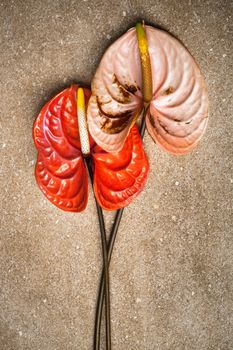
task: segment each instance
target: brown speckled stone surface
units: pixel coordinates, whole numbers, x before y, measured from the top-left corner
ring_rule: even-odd
[[[142,18],[169,31],[181,40],[195,57],[206,79],[210,101],[210,119],[206,134],[200,145],[192,154],[176,158],[159,150],[147,134],[145,138],[145,147],[152,167],[145,191],[125,210],[111,265],[111,283],[113,350],[233,350],[233,274],[232,201],[233,176],[232,169],[232,136],[233,132],[232,113],[232,1],[201,1],[193,0],[97,1],[66,0],[42,1],[0,0],[0,94],[1,98],[0,119],[0,190],[1,198],[0,267],[0,350],[91,350],[95,301],[101,264],[101,248],[93,197],[90,193],[88,208],[81,214],[70,214],[61,211],[47,201],[38,188],[34,179],[34,169],[36,154],[31,135],[33,122],[42,105],[58,91],[75,81],[89,83],[103,53],[112,41]],[[106,213],[109,228],[113,215]]]

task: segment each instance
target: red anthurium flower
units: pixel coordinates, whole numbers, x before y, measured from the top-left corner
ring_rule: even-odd
[[[102,208],[109,210],[119,209],[129,204],[132,200],[142,189],[146,180],[149,168],[148,162],[142,146],[142,142],[136,126],[132,128],[121,151],[114,153],[107,153],[96,144],[88,132],[86,118],[86,106],[91,94],[89,90],[80,88],[76,85],[72,85],[50,100],[42,109],[35,122],[33,132],[34,141],[38,152],[38,157],[35,174],[38,185],[47,198],[54,204],[63,210],[75,212],[83,211],[87,205],[88,193],[88,178],[84,158],[88,156],[92,158],[92,163],[94,174],[94,190],[97,200]]]
[[[196,63],[186,48],[176,39],[164,31],[148,26],[137,25],[123,35],[108,48],[103,57],[92,81],[92,95],[89,101],[88,112],[88,122],[90,133],[98,144],[108,152],[115,152],[121,150],[126,138],[144,106],[146,106],[146,126],[153,140],[163,149],[174,154],[184,154],[190,152],[197,144],[204,132],[207,124],[208,100],[204,79]]]

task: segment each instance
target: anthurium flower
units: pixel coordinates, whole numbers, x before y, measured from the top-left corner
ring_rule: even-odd
[[[128,135],[143,107],[147,106],[146,125],[150,135],[157,144],[165,150],[174,154],[184,154],[190,152],[197,144],[203,134],[207,124],[208,99],[204,79],[196,63],[186,48],[176,39],[164,31],[148,26],[137,25],[123,35],[108,48],[103,57],[92,81],[92,95],[89,101],[88,112],[88,120],[89,130],[96,143],[109,152],[115,152],[121,150]]]
[[[86,156],[92,158],[94,175],[94,191],[98,202],[104,209],[111,210],[119,209],[129,204],[136,195],[140,192],[144,185],[147,177],[149,167],[147,159],[142,146],[142,142],[136,126],[132,128],[121,151],[114,153],[107,153],[96,144],[88,132],[86,118],[86,107],[91,93],[87,88],[83,89],[76,85],[72,85],[53,98],[43,107],[34,124],[33,133],[35,145],[38,150],[38,157],[35,174],[38,185],[47,198],[58,207],[66,211],[79,212],[86,208],[88,196],[88,177],[84,160]]]

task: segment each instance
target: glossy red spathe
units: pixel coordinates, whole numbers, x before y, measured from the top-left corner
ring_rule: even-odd
[[[34,125],[33,132],[34,141],[38,152],[38,158],[36,166],[35,174],[38,185],[47,198],[54,204],[61,209],[73,212],[81,212],[86,208],[88,197],[88,177],[85,162],[81,152],[77,112],[77,85],[73,85],[66,89],[52,99],[43,107],[36,120]],[[128,136],[124,146],[120,152],[112,153],[108,153],[103,150],[95,143],[90,135],[89,136],[93,169],[94,173],[94,189],[95,195],[101,207],[107,210],[113,210],[121,208],[129,204],[132,200],[142,189],[146,181],[149,165],[144,151],[142,146],[142,142],[136,126],[134,126]],[[91,94],[89,89],[84,89],[86,105]]]

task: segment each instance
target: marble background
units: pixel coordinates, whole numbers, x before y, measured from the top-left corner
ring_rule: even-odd
[[[1,217],[0,234],[0,350],[92,350],[92,340],[95,302],[101,266],[101,247],[93,196],[90,192],[87,210],[79,215],[62,212],[45,199],[35,183],[34,172],[36,153],[32,139],[32,125],[40,109],[49,98],[74,81],[89,84],[104,50],[117,38],[140,19],[163,28],[178,37],[189,49],[196,59],[206,79],[210,101],[210,117],[207,132],[198,148],[192,154],[176,158],[158,149],[147,134],[145,138],[145,148],[150,161],[151,169],[145,191],[125,210],[110,267],[111,279],[113,350],[233,350],[233,266],[232,209],[233,174],[232,169],[232,49],[232,0],[201,1],[195,0],[95,1],[69,0],[0,0],[0,107],[0,196]],[[107,227],[110,228],[113,217],[111,213],[106,213]]]

